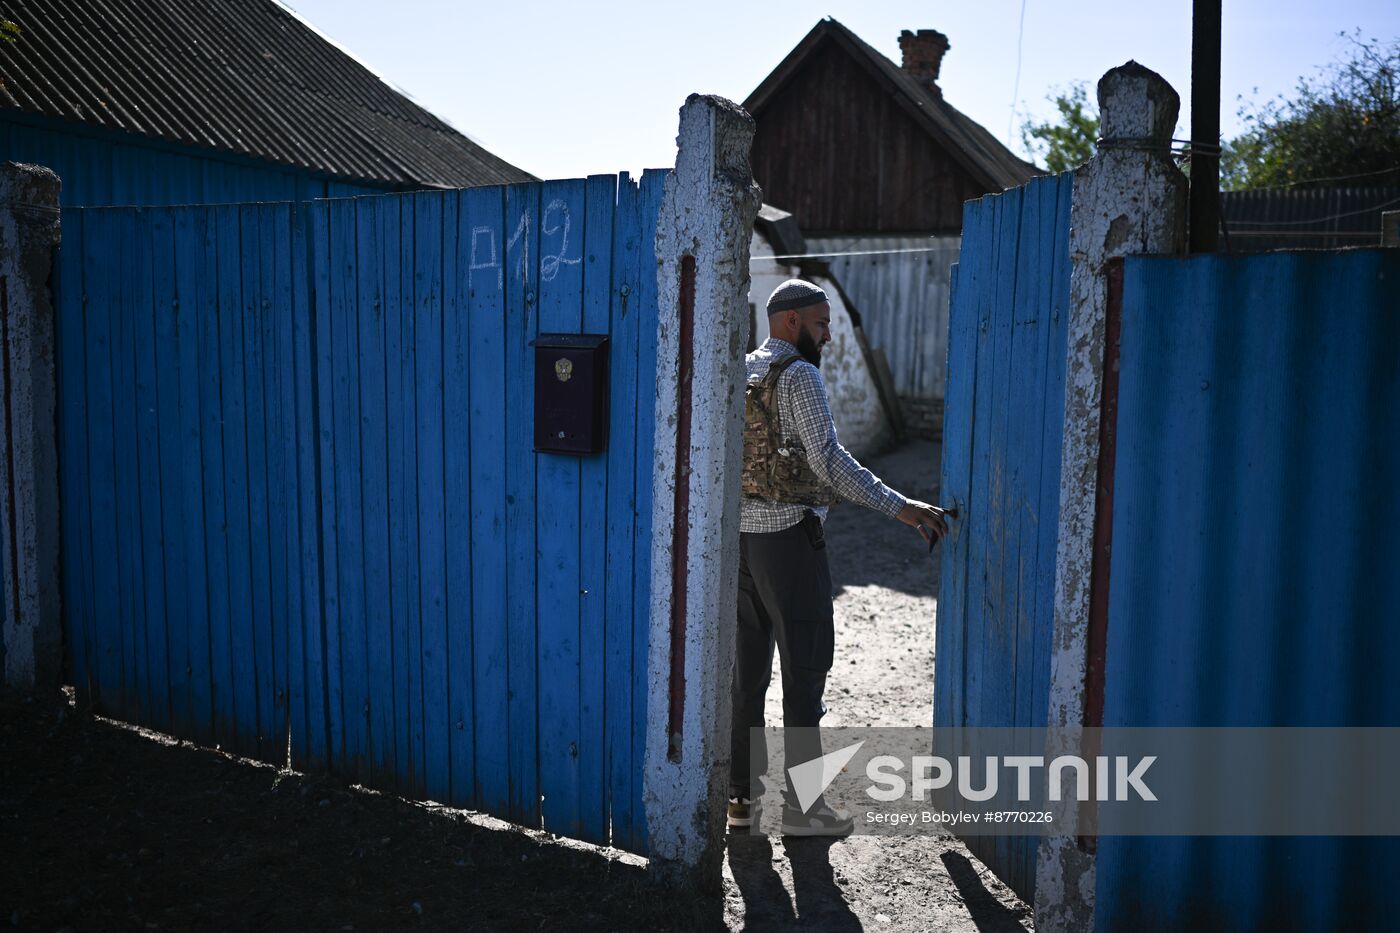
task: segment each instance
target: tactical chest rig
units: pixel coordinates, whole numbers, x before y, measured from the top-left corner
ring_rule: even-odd
[[[801,356],[789,355],[773,361],[761,381],[749,383],[746,388],[742,492],[744,497],[813,506],[827,506],[839,501],[835,490],[820,479],[812,469],[800,441],[794,438],[784,438],[779,424],[777,387],[781,374]]]

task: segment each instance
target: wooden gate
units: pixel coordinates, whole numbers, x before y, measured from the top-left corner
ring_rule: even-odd
[[[1037,179],[1025,186],[971,202],[965,207],[962,249],[953,277],[942,471],[943,502],[961,511],[943,554],[936,634],[935,725],[939,727],[1042,727],[1046,725],[1054,594],[1070,270],[1068,242],[1072,178],[1067,174]],[[1037,840],[1036,836],[969,836],[967,846],[1025,899],[1032,900]],[[1027,733],[1026,754],[1040,754]]]
[[[372,786],[489,812],[518,823],[639,851],[646,847],[641,803],[657,307],[654,244],[663,173],[646,173],[639,182],[619,177],[291,204],[66,210],[56,275],[64,599],[69,661],[82,701],[100,712],[281,765],[324,768]],[[533,338],[540,332],[608,334],[610,342],[610,422],[607,452],[584,458],[533,453]]]

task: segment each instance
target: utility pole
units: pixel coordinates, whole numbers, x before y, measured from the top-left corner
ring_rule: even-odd
[[[1220,220],[1219,177],[1220,149],[1221,0],[1193,0],[1191,86],[1191,131],[1189,214],[1189,252],[1212,252],[1217,249]]]

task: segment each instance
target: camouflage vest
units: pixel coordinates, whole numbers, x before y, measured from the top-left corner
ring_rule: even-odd
[[[814,506],[827,506],[839,501],[835,490],[820,479],[812,469],[800,441],[795,438],[784,439],[779,423],[777,389],[780,376],[800,356],[791,355],[775,360],[762,380],[748,383],[745,395],[745,417],[742,492],[744,497]]]

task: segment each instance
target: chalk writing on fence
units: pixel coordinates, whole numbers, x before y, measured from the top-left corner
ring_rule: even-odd
[[[495,269],[498,289],[502,286],[501,266],[497,254],[497,242],[494,228],[487,226],[478,226],[473,228],[471,236],[469,271],[469,286],[474,285],[474,276],[476,271],[486,269]],[[487,240],[490,256],[489,261],[484,262],[480,260],[478,250],[480,241],[483,236]]]
[[[550,216],[557,213],[562,214],[562,235],[558,253],[541,257],[541,277],[543,281],[551,281],[557,276],[561,264],[575,265],[581,263],[582,255],[569,259],[564,257],[568,247],[568,241],[571,219],[569,207],[563,200],[555,199],[550,202],[543,215],[541,226],[541,233],[549,237],[561,231],[561,226],[550,226]]]
[[[553,281],[563,265],[580,265],[583,255],[568,256],[572,223],[571,210],[563,199],[553,199],[546,208],[541,219],[541,233],[547,237],[559,236],[558,250],[541,256],[540,265],[540,276],[543,281]],[[495,270],[496,286],[501,289],[504,283],[504,267],[498,246],[497,229],[490,226],[477,226],[472,229],[468,270],[468,285],[474,286],[476,272],[486,270]],[[529,236],[531,225],[531,214],[523,213],[505,243],[506,260],[514,250],[517,256],[516,271],[524,279],[528,279],[530,264]]]

